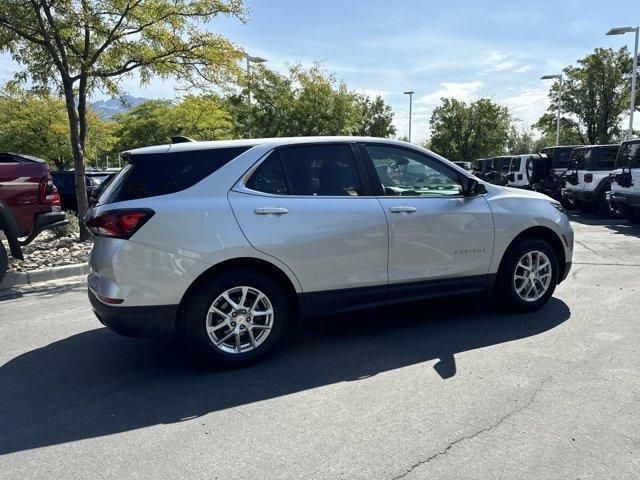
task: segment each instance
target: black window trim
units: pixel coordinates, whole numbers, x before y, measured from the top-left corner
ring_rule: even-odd
[[[357,148],[357,142],[341,141],[334,141],[330,142],[313,142],[295,143],[283,145],[279,145],[268,151],[257,160],[245,173],[232,189],[237,192],[274,198],[297,198],[304,199],[313,198],[318,199],[322,198],[327,199],[350,199],[375,198],[372,185],[366,172],[365,163],[360,153]],[[360,180],[363,195],[288,195],[274,194],[258,191],[247,187],[247,183],[262,163],[274,153],[277,155],[282,169],[284,170],[280,153],[283,150],[290,148],[297,148],[307,146],[348,146],[356,167],[356,172]],[[286,175],[285,176],[285,182],[287,182]],[[286,188],[289,189],[288,183]]]
[[[435,162],[458,177],[459,181],[462,187],[461,177],[472,178],[461,173],[447,165],[438,159],[422,151],[401,145],[392,144],[384,142],[378,142],[373,141],[369,142],[359,142],[360,150],[365,160],[370,177],[376,180],[374,185],[380,184],[376,196],[382,198],[404,198],[409,199],[418,198],[422,199],[463,198],[468,198],[462,193],[455,195],[405,195],[399,196],[385,195],[381,185],[371,157],[366,147],[367,145],[388,147],[402,149],[425,157]],[[480,196],[486,194],[486,192],[472,195],[472,197]]]

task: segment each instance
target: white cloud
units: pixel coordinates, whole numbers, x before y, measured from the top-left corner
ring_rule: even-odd
[[[527,64],[514,70],[514,72],[519,73],[526,73],[530,71],[533,67],[533,65],[529,64]]]
[[[433,106],[438,103],[439,103],[441,98],[455,98],[459,100],[465,101],[477,98],[477,93],[482,87],[484,83],[480,81],[473,81],[469,82],[442,82],[439,89],[431,93],[418,97],[418,103],[425,106]]]

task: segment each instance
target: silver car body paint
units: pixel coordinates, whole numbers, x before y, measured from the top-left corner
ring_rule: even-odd
[[[97,213],[119,208],[153,208],[154,216],[128,240],[96,238],[90,261],[89,289],[95,293],[124,300],[119,306],[178,305],[191,284],[207,270],[228,260],[251,258],[268,262],[282,271],[298,293],[444,278],[480,275],[497,272],[503,254],[515,237],[527,228],[541,226],[551,229],[564,244],[566,262],[572,259],[573,234],[567,217],[554,207],[550,198],[535,192],[492,185],[479,181],[486,187],[487,194],[471,197],[309,197],[277,196],[248,191],[243,182],[265,156],[277,146],[321,142],[374,142],[402,146],[427,154],[470,178],[470,173],[432,152],[399,141],[356,137],[306,137],[214,142],[197,142],[145,148],[133,152],[155,153],[247,145],[252,147],[192,187],[177,193],[96,206]],[[269,207],[286,208],[287,215],[254,215],[254,209]],[[408,206],[417,209],[413,214],[390,213],[393,206]]]

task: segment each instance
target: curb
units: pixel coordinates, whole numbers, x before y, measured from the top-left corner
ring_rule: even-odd
[[[43,269],[25,272],[8,273],[0,285],[0,290],[42,282],[61,279],[69,277],[84,275],[89,274],[89,267],[88,263],[68,265],[47,269]]]

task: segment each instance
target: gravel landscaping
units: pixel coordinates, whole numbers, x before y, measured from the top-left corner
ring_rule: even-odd
[[[74,216],[68,214],[70,225],[61,230],[43,232],[30,244],[22,248],[24,256],[24,261],[9,257],[8,272],[24,272],[74,264],[86,263],[93,243],[92,239],[82,242],[78,241],[78,232],[77,221]],[[5,247],[8,252],[9,250],[5,240]]]

